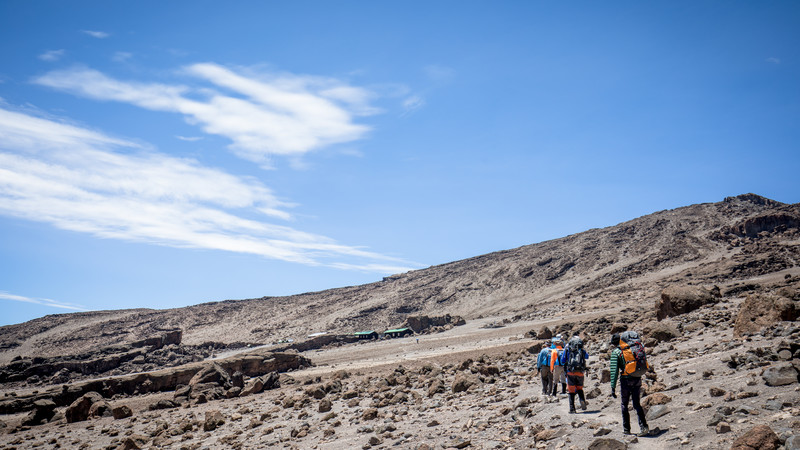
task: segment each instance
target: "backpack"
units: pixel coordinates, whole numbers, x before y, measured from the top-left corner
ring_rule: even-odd
[[[586,364],[582,340],[579,338],[574,338],[569,341],[568,346],[569,353],[568,354],[568,359],[565,364],[567,371],[571,372],[582,371],[586,370]]]
[[[624,361],[622,369],[622,375],[627,376],[640,377],[644,375],[649,367],[646,357],[645,349],[638,334],[634,331],[625,331],[620,337],[620,349],[623,351],[621,355]]]

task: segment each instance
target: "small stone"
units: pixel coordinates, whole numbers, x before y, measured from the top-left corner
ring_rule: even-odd
[[[709,390],[709,394],[713,397],[720,397],[725,395],[727,391],[723,389],[718,387],[711,387]]]
[[[731,430],[730,424],[727,424],[729,423],[723,421],[723,422],[718,423],[715,430],[717,434],[721,434],[730,432]]]

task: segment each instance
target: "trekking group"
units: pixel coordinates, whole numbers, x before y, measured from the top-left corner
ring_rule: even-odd
[[[542,382],[542,395],[557,397],[560,383],[562,395],[569,394],[569,413],[576,413],[575,396],[579,398],[581,410],[587,410],[587,404],[583,389],[585,373],[589,356],[580,337],[575,335],[566,342],[561,334],[551,338],[550,346],[542,349],[537,358],[537,367],[540,373]],[[614,334],[611,338],[610,377],[612,398],[617,398],[616,389],[617,381],[620,386],[623,434],[631,434],[629,406],[632,403],[637,415],[640,431],[639,436],[649,436],[649,430],[644,411],[640,403],[642,379],[648,368],[645,349],[637,332],[627,331],[621,334]]]

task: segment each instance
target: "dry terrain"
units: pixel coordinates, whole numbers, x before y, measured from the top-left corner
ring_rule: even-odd
[[[800,205],[787,205],[750,194],[718,202],[659,212],[615,226],[390,277],[376,283],[288,297],[218,302],[171,310],[126,310],[57,315],[0,328],[0,448],[579,448],[800,448],[800,230]],[[607,372],[610,333],[633,328],[643,335],[652,369],[644,379],[644,399],[652,433],[642,437],[622,435],[619,400],[611,398]],[[582,335],[591,356],[586,381],[589,409],[569,415],[566,396],[543,396],[535,362],[538,349],[555,333]],[[351,333],[406,325],[416,334],[394,339],[356,341]],[[306,335],[323,331],[327,333],[312,339]]]

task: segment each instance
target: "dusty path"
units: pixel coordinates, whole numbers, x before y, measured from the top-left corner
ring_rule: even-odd
[[[411,364],[429,360],[462,360],[482,353],[495,354],[518,350],[531,344],[532,339],[523,339],[529,330],[539,330],[545,326],[551,327],[564,323],[565,319],[550,319],[516,322],[496,328],[484,328],[488,325],[503,322],[498,318],[486,318],[470,321],[464,325],[441,333],[352,344],[334,348],[317,350],[304,353],[316,366],[296,372],[296,376],[321,376],[339,370],[357,371],[401,364]],[[622,309],[618,308],[610,310],[588,312],[569,316],[569,321],[594,318]]]

